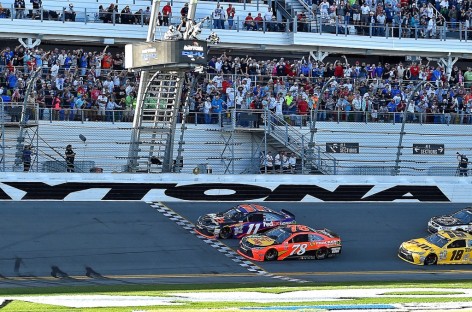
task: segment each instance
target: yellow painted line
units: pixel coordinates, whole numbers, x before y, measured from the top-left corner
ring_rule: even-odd
[[[273,273],[271,274],[286,275],[292,275],[296,276],[303,275],[314,275],[312,276],[321,275],[384,275],[407,274],[465,274],[472,274],[472,270],[417,270],[419,271],[413,270],[398,270],[396,271],[356,271],[334,272],[293,272]]]
[[[472,274],[472,270],[436,270],[420,271],[406,270],[404,271],[358,271],[336,272],[278,272],[270,273],[271,275],[290,276],[331,276],[335,275],[339,276],[348,275],[387,275],[410,274]],[[250,273],[204,273],[202,274],[152,274],[130,275],[111,275],[103,276],[104,279],[152,279],[175,278],[204,278],[227,277],[255,277],[259,276],[264,277],[264,274]],[[42,279],[47,280],[59,280],[50,276],[24,277],[18,277],[14,276],[12,277],[5,277],[9,280],[25,281]],[[73,279],[84,280],[94,280],[85,276],[69,276]]]

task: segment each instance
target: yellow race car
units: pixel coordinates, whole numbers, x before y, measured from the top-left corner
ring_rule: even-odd
[[[472,262],[471,256],[472,252],[472,235],[461,231],[439,231],[436,233],[423,238],[413,239],[406,242],[402,243],[398,251],[398,256],[403,260],[413,264],[420,265],[449,264],[471,264]]]

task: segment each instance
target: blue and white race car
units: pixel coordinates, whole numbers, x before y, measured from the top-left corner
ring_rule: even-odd
[[[293,214],[283,209],[279,212],[258,204],[240,204],[223,212],[204,215],[199,217],[195,225],[195,231],[199,234],[209,238],[220,238],[224,239],[233,238],[240,238],[247,235],[259,233],[281,225],[296,224],[295,217]]]

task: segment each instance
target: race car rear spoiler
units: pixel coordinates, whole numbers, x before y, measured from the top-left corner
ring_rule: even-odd
[[[324,228],[323,231],[324,232],[330,236],[334,238],[340,238],[340,236],[334,232],[328,229]]]

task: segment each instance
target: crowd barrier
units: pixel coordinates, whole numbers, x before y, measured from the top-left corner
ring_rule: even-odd
[[[133,122],[134,110],[128,109],[103,110],[93,109],[61,108],[39,108],[32,104],[26,111],[26,123],[35,123],[39,121],[46,121],[51,123],[60,122],[108,122],[112,123],[121,122]],[[308,127],[312,121],[325,121],[339,123],[343,122],[368,123],[389,123],[394,124],[403,122],[403,112],[386,112],[382,113],[369,111],[316,110],[312,109],[306,114],[300,114],[296,112],[285,112],[281,115],[289,125],[297,127]],[[265,111],[256,109],[239,109],[229,108],[220,112],[206,113],[194,111],[185,113],[187,123],[198,125],[209,124],[229,124],[231,119],[231,113],[235,112],[237,127],[252,128],[263,128]],[[465,125],[472,124],[472,114],[462,111],[450,113],[443,112],[431,113],[407,112],[405,122],[420,124],[461,124]],[[4,103],[4,111],[0,118],[0,123],[20,123],[22,110],[22,103]],[[184,113],[178,112],[178,122],[180,122]]]

